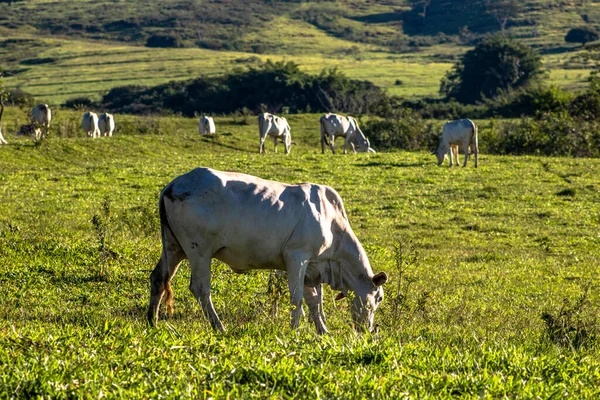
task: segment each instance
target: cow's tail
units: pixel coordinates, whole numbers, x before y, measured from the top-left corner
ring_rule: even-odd
[[[477,169],[478,165],[478,155],[479,151],[478,146],[478,129],[476,124],[472,121],[471,122],[473,130],[473,136],[471,140],[472,153],[473,152],[474,154],[475,162],[475,166]]]
[[[328,140],[326,131],[325,126],[325,118],[323,117],[321,117],[320,121],[321,139],[325,144],[329,146],[330,145]]]
[[[166,192],[172,190],[172,188],[169,184],[163,191],[160,196],[159,203],[159,212],[161,229],[162,245],[162,253],[159,263],[162,263],[162,273],[164,278],[165,269],[169,268],[172,261],[168,260],[169,254],[184,252],[172,229],[169,220],[166,210],[164,198]],[[172,315],[173,311],[173,291],[170,284],[170,279],[161,279],[161,291],[164,290],[164,295],[163,299],[167,313]]]

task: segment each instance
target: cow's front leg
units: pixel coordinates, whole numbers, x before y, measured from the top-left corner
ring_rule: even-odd
[[[330,135],[330,147],[332,151],[333,154],[335,154],[335,148],[334,143],[335,137],[334,135]]]
[[[329,333],[326,327],[324,322],[325,320],[322,305],[322,285],[320,284],[315,287],[304,286],[304,296],[309,309],[310,318],[315,324],[316,329],[318,334],[322,334]]]
[[[288,276],[288,284],[290,292],[290,297],[292,306],[291,317],[291,326],[293,330],[299,328],[300,323],[300,319],[302,315],[302,307],[301,309],[304,287],[304,280],[309,258],[303,251],[297,251],[284,254]]]
[[[451,148],[453,152],[455,165],[459,165],[458,148],[458,146],[454,146]]]
[[[261,136],[259,140],[259,153],[264,153],[264,145],[265,139],[266,137]]]
[[[211,297],[210,291],[211,269],[211,258],[199,256],[189,257],[191,269],[191,275],[190,290],[199,302],[205,315],[208,319],[214,329],[223,332],[225,331],[224,327],[219,318],[214,308]]]
[[[274,146],[274,152],[277,153],[277,150],[278,138],[276,135],[274,138],[273,136]]]
[[[453,165],[453,146],[450,146],[449,149],[448,153],[449,161],[449,166],[452,167]]]

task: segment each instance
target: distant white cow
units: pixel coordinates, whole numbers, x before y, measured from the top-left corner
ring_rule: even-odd
[[[108,113],[104,113],[99,116],[98,123],[99,135],[111,137],[115,128],[115,123],[113,115]]]
[[[290,127],[286,119],[282,117],[279,117],[269,113],[264,113],[259,115],[258,120],[259,134],[260,138],[259,147],[259,153],[265,153],[264,143],[267,135],[272,137],[274,141],[274,152],[277,152],[278,139],[281,139],[285,146],[285,154],[289,154],[292,143],[291,138],[291,132]]]
[[[42,136],[47,137],[49,132],[49,128],[52,117],[51,110],[47,104],[41,104],[34,107],[31,111],[30,118],[31,124],[35,129],[35,139],[39,140]]]
[[[344,154],[347,154],[347,147],[349,143],[352,148],[353,152],[364,152],[375,153],[375,150],[370,147],[370,142],[361,131],[355,118],[351,117],[342,116],[334,114],[325,114],[320,118],[321,136],[321,143],[322,153],[325,154],[325,144],[329,145],[333,153],[335,154],[334,142],[336,137],[341,137],[345,138],[344,149]]]
[[[435,153],[438,161],[438,166],[442,165],[447,152],[450,160],[450,166],[453,166],[453,154],[456,159],[456,165],[458,165],[458,146],[462,146],[463,150],[465,154],[463,167],[466,167],[469,156],[469,149],[473,152],[475,159],[475,167],[478,167],[478,150],[477,127],[470,119],[462,119],[461,120],[449,121],[444,124],[438,147]]]
[[[2,132],[2,128],[0,125],[0,145],[4,144],[8,144],[4,137],[3,136]]]
[[[200,135],[204,135],[215,134],[216,130],[215,124],[213,118],[208,116],[202,116],[200,119],[198,127],[198,131]]]
[[[100,138],[100,131],[98,125],[98,117],[96,113],[92,112],[88,112],[83,115],[82,122],[82,128],[88,137],[95,138]]]

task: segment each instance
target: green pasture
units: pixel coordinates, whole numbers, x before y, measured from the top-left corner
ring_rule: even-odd
[[[117,398],[501,398],[597,398],[600,393],[600,354],[598,345],[600,184],[600,160],[592,159],[492,156],[485,154],[486,120],[480,123],[482,153],[478,169],[437,167],[431,154],[397,151],[372,154],[320,154],[318,115],[289,115],[294,145],[290,155],[274,154],[269,140],[266,154],[257,154],[258,138],[255,118],[216,118],[217,136],[199,137],[194,119],[118,116],[114,138],[86,139],[78,129],[80,114],[57,110],[49,139],[38,143],[12,134],[14,125],[26,118],[22,110],[10,108],[6,113],[5,137],[10,143],[0,149],[0,398]],[[213,333],[188,289],[189,269],[185,261],[174,279],[175,313],[171,319],[162,314],[157,329],[147,327],[145,315],[149,294],[149,276],[161,251],[157,205],[159,191],[173,178],[198,166],[241,172],[290,183],[309,181],[333,186],[342,196],[352,227],[364,246],[375,271],[386,271],[391,278],[385,287],[385,299],[375,315],[378,333],[359,335],[352,331],[347,301],[334,302],[335,293],[326,287],[324,307],[331,335],[319,337],[305,318],[297,332],[290,329],[286,292],[268,292],[268,271],[237,275],[219,261],[213,264],[212,299],[228,331],[224,334]],[[548,315],[565,322],[565,331],[548,330]],[[276,317],[269,312],[275,298],[280,306]]]
[[[39,100],[54,104],[61,104],[68,99],[82,96],[97,99],[113,87],[128,85],[156,85],[170,81],[188,79],[202,75],[217,76],[235,68],[255,65],[267,59],[293,61],[299,64],[304,71],[318,73],[325,68],[337,68],[352,78],[371,81],[384,88],[391,94],[409,97],[436,96],[439,89],[440,81],[452,64],[448,61],[440,62],[432,60],[434,50],[418,54],[393,54],[372,50],[367,47],[352,57],[341,53],[332,54],[322,53],[292,55],[270,54],[257,55],[250,53],[217,51],[202,49],[152,49],[144,47],[74,40],[21,37],[21,42],[0,48],[0,61],[17,58],[14,64],[6,63],[5,70],[18,72],[3,79],[6,88],[18,88],[31,93]],[[580,89],[585,86],[589,70],[582,66],[574,69],[555,58],[549,58],[547,62],[549,70],[549,82],[562,87]],[[41,64],[21,65],[16,63],[31,59],[48,60]],[[460,54],[466,50],[462,47],[453,47]]]

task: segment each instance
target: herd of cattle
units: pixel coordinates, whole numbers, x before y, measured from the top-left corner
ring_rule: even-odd
[[[437,149],[434,153],[437,157],[438,165],[442,164],[447,154],[451,166],[458,165],[458,146],[462,147],[464,154],[464,160],[463,167],[467,165],[470,154],[474,154],[475,162],[475,167],[478,167],[478,148],[477,127],[469,118],[453,121],[449,121],[444,124]],[[368,139],[361,130],[355,118],[327,113],[320,118],[320,136],[322,153],[325,153],[325,145],[329,146],[334,154],[335,148],[334,142],[336,137],[344,137],[344,155],[349,146],[353,152],[375,153]],[[265,152],[265,141],[268,135],[273,139],[274,147],[274,152],[277,152],[277,146],[280,141],[284,144],[286,154],[290,153],[291,145],[295,144],[291,139],[291,128],[286,118],[267,113],[263,113],[258,116],[259,140],[259,153]],[[30,124],[22,125],[16,134],[34,136],[37,141],[43,136],[47,136],[52,118],[51,110],[47,104],[41,104],[32,108],[30,116]],[[115,127],[115,120],[113,114],[103,113],[99,116],[93,112],[86,112],[83,116],[81,126],[87,137],[96,138],[103,136],[112,137]],[[201,116],[198,126],[198,132],[202,135],[211,135],[216,133],[216,127],[213,118],[208,116]],[[0,126],[0,144],[8,144],[4,138]]]
[[[383,300],[383,285],[389,280],[385,272],[374,273],[366,253],[351,227],[340,196],[332,187],[310,183],[291,185],[240,173],[218,171],[208,168],[199,168],[176,178],[162,190],[159,202],[162,244],[161,256],[150,278],[150,300],[147,315],[149,324],[154,325],[158,319],[160,303],[164,303],[168,312],[172,313],[172,291],[170,283],[182,260],[188,259],[191,267],[190,289],[214,329],[224,331],[223,326],[214,308],[211,297],[211,259],[219,259],[238,274],[254,269],[273,269],[286,272],[292,305],[291,326],[298,329],[302,313],[302,299],[308,304],[309,316],[319,334],[327,333],[323,308],[323,282],[339,293],[335,300],[345,298],[349,291],[353,292],[351,314],[355,328],[372,330],[374,313]],[[375,153],[354,117],[327,114],[320,117],[321,149],[323,154],[327,144],[335,154],[335,137],[344,137],[344,154],[349,146],[353,152]],[[463,146],[465,167],[471,151],[478,167],[477,126],[469,119],[445,122],[436,152],[439,166],[448,153],[451,167],[454,159],[458,165],[458,146]],[[259,152],[264,153],[266,136],[273,138],[275,153],[280,140],[285,146],[285,153],[289,154],[292,143],[290,126],[285,118],[263,112],[258,118],[259,136]],[[88,137],[112,136],[115,126],[114,116],[86,111],[82,120],[82,129]],[[52,116],[49,106],[42,103],[31,110],[31,124],[21,127],[22,133],[35,135],[36,140],[47,135]],[[200,135],[216,134],[215,120],[207,116],[201,116],[198,127]],[[0,144],[6,144],[0,129]]]

